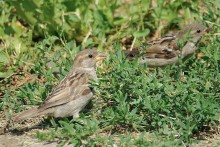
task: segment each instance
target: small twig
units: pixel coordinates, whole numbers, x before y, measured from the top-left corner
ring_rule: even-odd
[[[82,42],[82,43],[83,48],[85,44],[89,37],[92,33],[92,29],[90,25],[89,26],[89,31],[85,37]]]
[[[96,7],[97,5],[98,7],[99,1],[100,0],[95,0]]]
[[[210,24],[215,25],[219,27],[220,27],[220,25],[217,24],[210,21],[204,21]]]
[[[70,15],[75,15],[80,19],[81,19],[79,11],[75,11],[77,12],[69,12],[63,13],[63,16]]]
[[[27,65],[34,66],[35,64],[21,60],[19,60]]]
[[[62,12],[62,16],[61,14],[62,20],[62,25],[65,23],[64,12],[63,10]]]
[[[158,115],[166,118],[169,118],[173,120],[176,120],[176,118],[171,117],[161,114]]]
[[[136,38],[135,36],[132,42],[132,44],[130,48],[130,50],[131,52],[134,46],[135,40],[136,42]]]

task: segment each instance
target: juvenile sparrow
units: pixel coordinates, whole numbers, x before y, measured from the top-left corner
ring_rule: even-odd
[[[148,43],[150,46],[145,52],[144,56],[147,58],[162,58],[169,59],[174,57],[180,54],[180,49],[178,44],[180,44],[184,46],[186,42],[191,41],[196,44],[201,38],[204,33],[205,32],[206,32],[208,28],[200,24],[196,23],[193,23],[186,26],[186,27],[176,33],[172,34],[167,34],[162,38],[150,41]]]
[[[129,52],[127,50],[125,53],[129,60],[133,60],[131,59],[135,57],[140,57],[140,63],[149,63],[150,66],[152,64],[149,62],[154,62],[154,61],[158,62],[163,61],[167,61],[168,64],[176,61],[170,60],[171,59],[179,57],[177,56],[182,54],[183,58],[189,55],[186,52],[186,50],[189,50],[196,45],[201,38],[204,34],[204,33],[209,31],[210,30],[206,27],[200,24],[196,23],[193,23],[188,25],[184,28],[176,33],[171,34],[167,34],[163,37],[146,43],[151,46],[146,49],[141,55],[137,48]],[[181,49],[180,47],[181,44]]]
[[[79,117],[79,113],[86,105],[93,96],[93,90],[89,86],[90,78],[97,81],[97,77],[95,68],[96,62],[105,58],[106,58],[106,55],[93,49],[87,49],[80,51],[77,55],[74,60],[72,69],[68,75],[60,82],[58,86],[56,86],[45,100],[40,106],[27,110],[23,112],[19,113],[12,117],[12,120],[16,122],[24,120],[31,117],[35,117],[41,115],[47,115],[55,117],[64,117],[73,116],[73,118]]]

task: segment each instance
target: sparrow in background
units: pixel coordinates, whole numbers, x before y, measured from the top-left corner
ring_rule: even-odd
[[[93,49],[86,49],[79,52],[76,56],[73,63],[73,67],[69,74],[61,81],[59,85],[54,88],[47,98],[40,106],[32,108],[23,112],[16,114],[12,117],[12,121],[18,122],[24,120],[28,118],[35,117],[41,115],[47,115],[55,117],[66,117],[73,116],[73,118],[79,117],[79,113],[86,105],[93,96],[93,90],[89,86],[90,79],[98,81],[97,77],[95,67],[97,61],[101,60],[106,58],[106,55]]]
[[[135,59],[133,58],[137,56],[142,58],[141,59],[140,63],[147,63],[144,61],[151,61],[154,59],[164,59],[168,60],[179,56],[177,55],[181,55],[181,49],[189,42],[193,43],[195,45],[197,44],[204,34],[204,33],[209,31],[210,30],[206,27],[200,24],[196,23],[193,23],[188,25],[184,28],[176,33],[171,34],[167,34],[163,37],[158,39],[147,42],[147,44],[151,46],[142,52],[144,53],[140,53],[137,48],[133,48],[135,49],[131,51],[126,51],[125,54],[128,58],[130,60]],[[183,58],[185,57],[184,55]]]

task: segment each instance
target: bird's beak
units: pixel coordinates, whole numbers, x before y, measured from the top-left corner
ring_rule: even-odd
[[[103,53],[99,52],[97,56],[95,58],[96,61],[102,60],[108,57],[107,56],[107,55]]]

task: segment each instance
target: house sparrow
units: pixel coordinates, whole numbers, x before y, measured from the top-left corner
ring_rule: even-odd
[[[171,34],[167,34],[163,37],[159,39],[153,40],[146,43],[151,46],[142,52],[144,53],[140,53],[137,48],[129,52],[125,52],[125,53],[129,58],[129,60],[133,60],[131,59],[135,57],[140,57],[140,63],[148,63],[148,65],[151,65],[150,61],[151,62],[155,62],[153,61],[160,62],[167,61],[167,64],[169,64],[177,62],[171,59],[176,58],[181,54],[183,58],[189,55],[186,50],[191,50],[192,47],[194,47],[204,34],[204,33],[209,31],[210,30],[206,27],[200,24],[196,23],[193,23],[188,25],[184,28],[176,33]],[[162,65],[160,64],[152,64],[152,66],[157,65]]]
[[[86,49],[79,52],[76,56],[73,63],[73,67],[69,74],[60,82],[58,86],[57,85],[41,105],[37,107],[30,109],[20,113],[16,114],[12,118],[13,121],[18,122],[26,119],[31,117],[35,117],[41,115],[47,115],[55,117],[64,117],[73,116],[73,118],[79,117],[79,113],[86,105],[93,96],[93,90],[89,86],[90,78],[97,81],[97,77],[95,68],[96,62],[105,58],[106,58],[106,55],[93,49]]]

